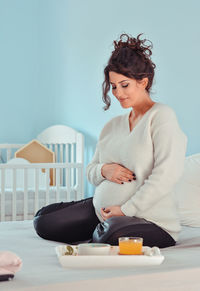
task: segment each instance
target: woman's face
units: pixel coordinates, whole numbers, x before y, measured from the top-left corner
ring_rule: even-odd
[[[148,78],[143,78],[143,79],[139,81],[132,78],[129,78],[121,74],[116,73],[111,71],[110,73],[109,71],[109,78],[112,88],[112,92],[113,94],[117,99],[120,103],[123,108],[127,108],[139,105],[143,100],[147,93],[145,89],[148,83]]]

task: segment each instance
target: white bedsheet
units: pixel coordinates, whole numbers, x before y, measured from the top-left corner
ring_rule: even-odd
[[[164,262],[160,266],[104,269],[81,269],[71,270],[62,268],[59,263],[55,253],[55,246],[61,243],[44,240],[37,236],[32,225],[32,221],[20,221],[18,222],[0,222],[0,250],[8,250],[14,252],[22,258],[23,262],[22,270],[16,274],[13,281],[0,283],[0,290],[5,291],[11,290],[20,291],[30,290],[39,291],[53,290],[57,291],[62,290],[96,290],[116,290],[114,291],[130,289],[135,291],[140,290],[175,290],[200,291],[200,228],[183,227],[179,241],[175,247],[166,248],[161,250],[165,258]]]

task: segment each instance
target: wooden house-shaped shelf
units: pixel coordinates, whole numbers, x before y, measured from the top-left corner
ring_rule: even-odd
[[[15,152],[15,157],[18,158],[23,158],[27,160],[32,163],[54,163],[55,161],[55,153],[42,144],[36,140],[32,140],[32,141],[25,145],[21,148]],[[54,169],[50,169],[50,185],[55,185],[55,171]]]

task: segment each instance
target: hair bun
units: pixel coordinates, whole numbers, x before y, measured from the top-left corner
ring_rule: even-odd
[[[120,40],[118,41],[115,40],[113,43],[114,43],[114,46],[115,50],[118,50],[122,48],[129,48],[135,51],[141,55],[146,56],[144,57],[148,58],[152,55],[152,51],[151,50],[153,47],[152,42],[148,40],[145,39],[141,40],[140,37],[143,33],[140,34],[135,38],[125,33],[124,33],[120,35]],[[150,45],[146,45],[145,43],[146,41],[150,42]],[[124,39],[125,37],[125,41]]]

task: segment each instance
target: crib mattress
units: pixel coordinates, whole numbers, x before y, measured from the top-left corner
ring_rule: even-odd
[[[38,206],[37,208],[39,209],[45,205],[57,202],[58,201],[66,201],[77,200],[78,197],[76,197],[77,193],[75,189],[71,189],[69,194],[66,188],[67,187],[60,187],[59,190],[59,198],[58,200],[56,194],[57,190],[56,187],[51,186],[49,190],[48,200],[46,200],[46,189],[39,189],[38,194]],[[18,189],[16,192],[16,220],[23,220],[24,206],[24,194],[23,190]],[[12,208],[13,194],[12,190],[6,188],[5,193],[5,220],[11,220],[12,216]],[[36,212],[35,207],[35,193],[34,189],[29,189],[27,193],[28,218],[32,218]],[[1,205],[1,200],[0,202],[0,207]]]
[[[164,262],[158,266],[99,269],[66,269],[61,267],[55,253],[55,247],[61,243],[57,242],[44,240],[37,236],[33,227],[32,221],[18,221],[14,222],[0,222],[0,229],[1,236],[0,245],[0,249],[14,252],[22,258],[23,262],[23,267],[21,271],[16,274],[14,280],[9,282],[1,282],[0,289],[6,291],[10,290],[21,291],[33,291],[78,290],[96,290],[111,290],[115,291],[128,289],[143,290],[200,290],[200,282],[199,278],[200,268],[200,262],[199,258],[200,248],[200,228],[183,227],[179,241],[176,246],[168,248],[162,249],[162,253],[165,257]]]

